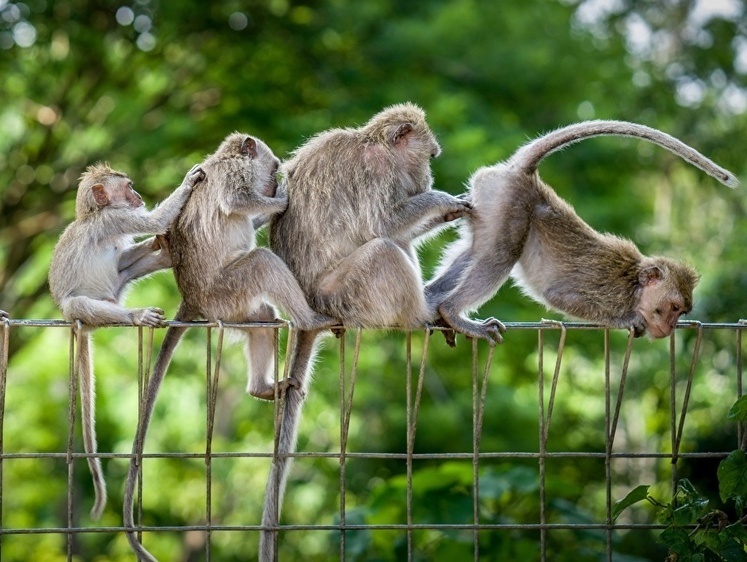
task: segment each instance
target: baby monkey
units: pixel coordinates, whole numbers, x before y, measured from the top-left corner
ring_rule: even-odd
[[[204,318],[210,321],[243,322],[271,321],[275,319],[274,303],[288,315],[296,327],[303,330],[316,330],[334,325],[336,320],[311,309],[298,282],[284,262],[268,248],[255,248],[255,229],[270,217],[285,210],[288,204],[286,197],[276,196],[279,161],[267,145],[260,140],[246,134],[232,133],[201,165],[206,175],[205,184],[190,199],[170,230],[168,238],[175,276],[182,300],[175,319],[181,322]],[[155,560],[137,539],[134,531],[133,501],[137,474],[137,455],[141,452],[159,389],[176,346],[187,328],[182,326],[170,326],[160,350],[148,385],[125,488],[124,521],[130,545],[141,560]],[[246,340],[245,350],[250,369],[246,391],[257,398],[273,400],[275,395],[274,365],[275,360],[274,333],[273,328],[248,328],[240,330]],[[278,390],[284,390],[294,381],[282,381]]]
[[[106,164],[96,164],[88,168],[81,176],[76,197],[76,218],[63,232],[53,251],[49,274],[49,284],[52,296],[67,321],[80,320],[83,324],[77,367],[79,371],[83,436],[85,453],[96,453],[94,372],[92,367],[89,334],[93,327],[119,323],[154,327],[163,325],[165,321],[162,309],[154,307],[128,309],[121,305],[126,285],[132,281],[171,265],[168,249],[161,247],[162,241],[157,236],[133,244],[134,235],[164,233],[180,211],[195,186],[205,176],[196,166],[186,176],[182,184],[159,206],[150,212],[146,210],[142,198],[133,188],[133,182],[126,174],[113,170]],[[95,501],[91,514],[94,519],[99,518],[106,504],[107,494],[99,457],[87,457],[94,484]]]
[[[470,180],[469,198],[473,207],[459,239],[448,248],[434,279],[426,288],[428,302],[437,308],[443,320],[457,331],[496,344],[496,332],[463,316],[464,311],[474,310],[493,296],[510,275],[523,292],[541,304],[576,318],[616,328],[633,328],[637,337],[646,334],[652,338],[664,338],[672,333],[679,318],[692,309],[694,288],[700,277],[691,267],[668,258],[644,256],[631,241],[593,230],[538,176],[537,167],[544,157],[571,144],[590,137],[612,135],[642,138],[671,151],[732,188],[739,186],[736,177],[681,141],[656,129],[628,122],[596,120],[574,124],[549,133],[520,148],[507,162],[479,169]]]

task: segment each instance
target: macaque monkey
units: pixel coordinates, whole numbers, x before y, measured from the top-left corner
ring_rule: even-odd
[[[632,123],[616,121],[588,121],[558,129],[523,146],[506,162],[479,169],[470,180],[469,198],[474,208],[461,231],[461,237],[447,249],[434,280],[425,288],[430,305],[436,307],[444,321],[458,332],[495,343],[494,334],[483,325],[467,319],[462,313],[475,309],[493,296],[510,275],[524,293],[545,306],[576,318],[616,328],[633,328],[637,337],[646,334],[651,338],[664,338],[672,333],[679,318],[691,310],[693,302],[692,294],[700,276],[690,267],[668,258],[644,256],[631,241],[597,232],[579,218],[572,208],[538,177],[537,167],[544,157],[571,144],[590,137],[612,135],[646,139],[678,155],[730,187],[739,185],[735,176],[680,141],[658,130]]]
[[[92,328],[108,324],[118,323],[154,327],[163,325],[165,321],[162,309],[155,307],[128,309],[121,305],[125,288],[129,282],[170,266],[169,250],[161,248],[160,238],[150,238],[137,243],[132,242],[135,235],[164,233],[177,215],[202,176],[201,170],[194,168],[187,174],[182,184],[159,206],[148,212],[128,175],[111,169],[107,164],[97,164],[89,167],[81,176],[76,199],[76,218],[63,232],[53,251],[49,274],[49,284],[52,296],[66,320],[73,322],[79,320],[83,323],[82,343],[78,352],[83,436],[85,453],[93,454],[97,451],[95,427],[95,379],[92,365],[89,334]],[[99,519],[106,504],[107,495],[100,457],[88,457],[87,461],[93,478],[96,499],[91,514],[94,519]]]
[[[288,195],[288,209],[271,220],[270,245],[295,274],[314,309],[341,320],[344,326],[417,328],[431,322],[438,315],[425,301],[420,267],[413,244],[415,239],[469,212],[471,204],[444,192],[432,190],[430,159],[439,155],[440,147],[425,120],[424,112],[413,104],[400,104],[383,110],[358,129],[332,129],[317,135],[295,151],[292,158],[283,164],[284,187]],[[278,451],[281,456],[274,460],[266,489],[262,526],[277,525],[290,459],[284,456],[294,450],[302,405],[308,385],[308,373],[319,331],[301,331],[295,338],[289,377],[294,381],[286,393]],[[271,561],[274,556],[274,532],[263,530],[260,540],[260,561]]]
[[[294,325],[302,330],[314,330],[338,324],[336,319],[316,312],[310,308],[298,282],[282,260],[267,248],[255,248],[255,225],[286,209],[288,202],[285,197],[276,197],[279,161],[267,145],[260,140],[245,134],[233,133],[200,165],[206,175],[205,185],[196,191],[170,229],[168,237],[174,273],[182,298],[175,320],[188,321],[203,318],[209,321],[242,322],[272,321],[276,318],[273,303],[289,315]],[[125,528],[134,528],[133,502],[137,471],[137,457],[141,452],[159,388],[175,349],[187,328],[171,326],[167,332],[155,363],[153,374],[147,387],[143,412],[135,441],[125,489],[124,516]],[[247,328],[239,331],[246,339],[245,351],[250,370],[246,391],[260,399],[275,400],[274,363],[275,357],[273,328]],[[127,530],[129,543],[141,560],[156,560],[137,539],[133,530]],[[280,392],[296,381],[281,381]]]

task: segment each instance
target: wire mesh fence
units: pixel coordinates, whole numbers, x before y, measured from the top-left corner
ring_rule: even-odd
[[[634,399],[628,398],[629,374],[636,357],[633,332],[611,331],[591,324],[544,321],[535,323],[507,323],[508,333],[536,334],[533,353],[526,356],[535,363],[536,442],[529,450],[501,450],[483,445],[486,432],[500,432],[502,427],[486,426],[486,413],[491,407],[488,390],[502,357],[517,351],[510,343],[494,348],[472,340],[470,362],[461,365],[462,376],[471,378],[471,450],[428,452],[417,447],[423,397],[427,392],[431,349],[438,330],[395,331],[392,337],[403,349],[404,363],[380,361],[378,368],[404,370],[405,439],[401,451],[384,451],[370,439],[350,439],[351,420],[356,414],[356,382],[371,367],[359,365],[365,330],[350,330],[336,341],[332,352],[339,376],[339,441],[324,450],[300,450],[291,457],[323,463],[326,473],[337,473],[329,493],[339,499],[336,514],[325,521],[279,521],[275,527],[280,546],[294,533],[325,536],[325,556],[318,559],[366,560],[366,537],[378,532],[400,543],[396,559],[428,559],[428,541],[452,542],[469,551],[474,560],[499,559],[494,540],[530,536],[536,548],[529,559],[554,560],[555,537],[568,533],[594,535],[601,559],[614,560],[621,535],[645,530],[647,539],[664,526],[647,517],[613,518],[614,504],[633,484],[621,475],[643,466],[654,479],[665,473],[673,495],[683,460],[720,460],[741,443],[744,428],[740,427],[733,443],[711,451],[694,451],[683,448],[694,381],[707,376],[713,356],[726,352],[733,360],[727,361],[717,386],[727,401],[742,395],[742,334],[746,322],[712,324],[682,321],[667,345],[668,366],[635,364],[634,373],[665,369],[668,376],[667,424],[668,447],[655,440],[637,442],[619,433],[621,413],[626,407],[632,423],[638,423]],[[124,531],[116,504],[103,525],[85,518],[91,492],[78,484],[86,478],[85,455],[79,443],[75,327],[66,322],[4,319],[0,329],[0,560],[22,559],[7,547],[15,538],[31,536],[40,541],[56,537],[60,560],[103,559],[81,547],[81,536],[95,534],[120,537],[119,553],[124,552]],[[200,451],[154,451],[147,447],[140,460],[141,473],[136,508],[136,529],[147,545],[160,535],[180,537],[199,546],[189,556],[176,554],[169,559],[224,560],[212,547],[218,541],[251,538],[253,546],[262,527],[257,517],[215,513],[227,490],[222,481],[225,469],[213,470],[218,463],[256,461],[266,475],[274,454],[271,436],[267,435],[267,446],[251,450],[215,447],[214,437],[219,402],[225,330],[254,324],[172,323],[192,327],[204,344],[204,440]],[[5,441],[6,415],[21,397],[8,394],[8,383],[21,374],[9,369],[9,351],[18,330],[52,330],[68,332],[67,421],[58,420],[57,431],[66,431],[66,449],[57,451],[33,451],[16,444],[10,449]],[[601,424],[586,428],[600,446],[560,447],[553,440],[567,430],[567,420],[556,420],[557,403],[575,399],[563,394],[564,381],[578,375],[564,364],[569,354],[568,333],[587,332],[602,339],[600,383],[603,387]],[[3,472],[13,463],[50,463],[57,468],[46,476],[63,482],[53,488],[60,496],[49,498],[48,503],[65,509],[51,518],[57,525],[39,524],[33,516],[8,518],[11,504],[15,516],[25,505]],[[400,480],[405,495],[389,497],[391,517],[361,518],[359,491],[353,499],[347,490],[361,464],[384,460],[406,465]],[[148,518],[151,496],[168,495],[180,482],[159,482],[158,464],[181,464],[199,472],[203,490],[190,501],[203,503],[200,515],[191,521]],[[426,466],[459,467],[460,509],[433,519],[423,515],[423,501],[438,501],[418,490],[424,480],[420,471]],[[573,464],[587,464],[599,472],[602,490],[586,501],[595,505],[587,517],[563,516],[563,486],[584,485],[565,476]],[[127,337],[136,340],[138,393],[136,400],[140,404],[156,348],[153,329],[127,327]],[[521,469],[519,480],[530,474],[524,485],[514,486],[513,497],[531,498],[532,507],[521,517],[507,517],[495,503],[505,489],[505,467]],[[283,360],[293,332],[284,322],[276,322],[276,378],[284,376]],[[103,450],[95,455],[125,465],[131,454]],[[286,498],[284,512],[294,512],[293,498]],[[709,361],[703,362],[703,341],[708,342]],[[108,471],[110,480],[124,475],[121,469]],[[274,405],[276,428],[281,404]],[[253,559],[253,551],[247,548],[243,559]],[[262,503],[259,489],[252,501]],[[575,422],[584,424],[583,411]],[[40,471],[28,470],[30,479]],[[63,481],[60,466],[67,468]]]

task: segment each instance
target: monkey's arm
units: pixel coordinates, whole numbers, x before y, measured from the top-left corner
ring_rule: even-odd
[[[395,207],[385,223],[383,235],[390,238],[410,240],[419,236],[446,222],[456,219],[468,213],[472,207],[468,201],[453,196],[443,191],[431,190],[411,197]]]
[[[259,195],[255,193],[247,194],[238,194],[232,193],[223,201],[221,206],[226,214],[241,214],[256,217],[253,221],[255,228],[262,225],[271,217],[286,210],[288,205],[288,198],[278,197],[270,197]]]
[[[127,268],[137,261],[156,250],[160,248],[160,245],[156,245],[156,237],[151,237],[138,243],[132,245],[123,250],[119,257],[118,266],[118,271],[121,271]]]
[[[117,209],[111,209],[112,218],[109,222],[110,235],[160,234],[165,232],[177,217],[192,192],[193,188],[205,178],[204,171],[198,166],[194,166],[186,175],[181,185],[168,196],[163,202],[150,212],[133,213],[129,210]]]
[[[119,279],[120,287],[131,281],[160,270],[170,268],[172,264],[167,241],[165,236],[160,235],[156,237],[152,237],[132,246],[123,252],[119,262]]]

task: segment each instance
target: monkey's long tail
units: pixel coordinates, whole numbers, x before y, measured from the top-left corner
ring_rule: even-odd
[[[585,139],[598,136],[621,136],[645,139],[681,157],[732,189],[738,187],[739,182],[734,174],[718,165],[693,148],[672,136],[656,129],[631,122],[610,120],[593,120],[574,124],[553,131],[530,142],[519,149],[509,160],[508,164],[520,167],[530,172],[534,172],[542,159],[551,154],[570,145]]]
[[[95,376],[91,360],[90,343],[90,335],[84,331],[80,336],[78,354],[79,377],[81,404],[82,430],[84,445],[84,449],[87,454],[93,454],[97,452],[97,443],[95,425]],[[107,502],[107,491],[100,458],[96,457],[88,457],[87,461],[94,485],[95,499],[91,513],[91,517],[95,520],[100,519]]]
[[[290,386],[286,391],[280,428],[276,431],[277,445],[277,454],[273,461],[267,482],[261,523],[263,527],[278,526],[282,502],[292,458],[287,456],[295,451],[299,423],[308,383],[308,376],[315,352],[316,341],[319,330],[315,331],[298,331],[292,353],[289,377],[298,383],[297,387]],[[276,546],[277,531],[263,530],[260,535],[259,552],[259,562],[272,562],[277,559]]]
[[[133,508],[135,487],[138,477],[138,462],[141,457],[149,425],[160,386],[164,378],[174,352],[187,328],[170,326],[167,331],[157,357],[152,375],[147,386],[140,419],[133,445],[132,455],[126,481],[124,497],[123,516],[125,531],[128,541],[138,557],[138,561],[157,562],[157,560],[139,541],[135,530]],[[182,302],[175,316],[175,320],[186,321],[193,319],[187,315]]]

